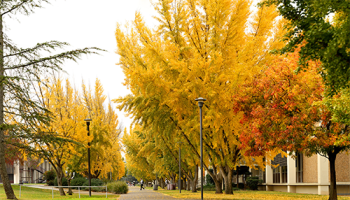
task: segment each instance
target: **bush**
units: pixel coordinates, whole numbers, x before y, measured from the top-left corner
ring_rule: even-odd
[[[91,186],[100,186],[104,185],[103,181],[99,179],[91,179]],[[105,188],[99,187],[92,187],[91,190],[94,191],[105,191]],[[88,179],[84,182],[83,186],[89,186],[89,182]],[[81,188],[84,190],[89,190],[89,188],[87,187],[85,188]]]
[[[258,184],[261,184],[262,182],[262,180],[259,180],[259,177],[248,177],[246,181],[247,186],[252,190],[257,190],[258,188]]]
[[[62,186],[68,186],[68,183],[66,178],[62,178]],[[57,177],[54,179],[54,186],[58,186]]]
[[[50,186],[54,186],[54,180],[51,180],[47,181],[47,184]]]
[[[215,185],[215,183],[213,179],[212,178],[209,173],[205,176],[206,184],[207,185]],[[209,169],[209,172],[210,170],[213,174],[213,169]]]
[[[244,189],[245,187],[244,183],[239,183],[238,185],[238,189]],[[237,184],[236,183],[232,183],[232,187],[233,187],[237,188]]]
[[[216,191],[216,189],[215,185],[208,184],[203,186],[203,191]],[[200,188],[199,189],[200,191]]]
[[[53,182],[56,176],[56,174],[54,170],[52,169],[53,170],[46,171],[43,175],[43,179],[46,180],[47,183],[51,182],[53,186]]]
[[[88,181],[87,179],[82,177],[77,177],[79,178],[75,178],[71,180],[71,185],[74,186],[83,186],[85,183],[86,181],[88,186]]]
[[[128,186],[125,182],[121,181],[116,181],[118,182],[111,182],[107,184],[107,188],[108,192],[111,192],[117,194],[126,194],[128,191]]]

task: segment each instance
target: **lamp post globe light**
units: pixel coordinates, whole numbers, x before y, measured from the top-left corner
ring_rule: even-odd
[[[202,126],[202,108],[204,104],[204,101],[206,101],[206,99],[200,97],[194,100],[198,102],[198,105],[200,109],[200,157],[201,173],[201,200],[203,200],[203,143]]]
[[[89,195],[91,198],[91,178],[90,163],[90,142],[88,142],[88,171],[89,187]],[[84,119],[84,121],[86,122],[87,128],[87,132],[88,130],[87,136],[90,136],[90,132],[89,129],[90,123],[92,120],[88,118],[89,119]]]

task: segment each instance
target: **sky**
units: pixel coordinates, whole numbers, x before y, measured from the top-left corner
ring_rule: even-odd
[[[80,88],[82,81],[93,86],[96,78],[100,79],[105,92],[109,99],[114,99],[131,93],[122,83],[125,77],[121,68],[117,65],[119,58],[115,52],[117,48],[115,37],[115,31],[117,23],[124,24],[134,19],[136,11],[140,12],[149,26],[154,27],[156,23],[152,16],[156,15],[150,0],[58,0],[54,1],[49,4],[44,4],[44,8],[36,9],[34,14],[27,16],[19,14],[12,18],[5,18],[6,27],[5,32],[13,42],[22,48],[32,47],[39,43],[55,40],[68,43],[71,45],[64,50],[69,50],[87,47],[96,47],[107,50],[107,52],[101,52],[100,55],[92,55],[84,56],[77,63],[73,62],[66,62],[62,67],[68,73],[63,75],[68,78],[74,83],[76,88]],[[123,126],[129,128],[132,120],[117,110],[119,120]]]

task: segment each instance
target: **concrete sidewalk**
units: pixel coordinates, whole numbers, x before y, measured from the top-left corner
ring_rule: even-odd
[[[59,189],[54,186],[38,185],[30,185],[24,184],[26,185],[22,185],[22,187],[28,187],[40,189],[52,190],[52,187],[54,191],[58,191]],[[92,190],[91,194],[92,196],[95,195],[106,195],[106,192],[93,192]],[[81,190],[80,189],[80,194],[87,195],[89,194],[89,191]],[[79,190],[73,189],[73,193],[78,194],[79,194]],[[68,188],[64,188],[64,190],[67,194],[68,191]],[[115,194],[111,193],[107,192],[107,195],[113,195]]]

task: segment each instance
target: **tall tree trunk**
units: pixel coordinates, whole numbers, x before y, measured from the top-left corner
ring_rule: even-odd
[[[208,170],[207,170],[209,174],[212,178],[214,182],[216,190],[216,194],[221,194],[222,192],[222,186],[221,188],[222,182],[222,177],[221,172],[219,173],[217,173],[217,169],[215,165],[213,165],[213,173],[212,173]]]
[[[4,142],[4,133],[5,129],[4,116],[4,84],[5,80],[4,73],[4,47],[3,26],[3,19],[1,13],[0,14],[0,175],[2,179],[3,185],[7,198],[8,199],[17,199],[11,186],[11,184],[8,177],[5,160],[5,152],[6,146]],[[2,0],[1,3],[2,5]]]
[[[198,167],[196,164],[195,169],[194,177],[195,178],[191,179],[191,184],[192,192],[197,192],[197,188],[198,176]]]
[[[57,169],[56,173],[57,181],[58,186],[62,186],[63,173],[61,167],[58,166]],[[59,191],[61,196],[65,196],[65,193],[63,188],[61,187],[59,187]]]
[[[160,186],[163,190],[165,188],[164,179],[163,178],[159,179],[160,183],[159,181],[160,185]]]
[[[337,200],[337,196],[336,179],[335,162],[337,154],[335,153],[328,153],[330,166],[330,187],[329,196],[329,200]]]
[[[68,194],[71,195],[73,194],[72,188],[70,187],[71,185],[71,178],[69,178],[71,177],[67,178],[67,182],[69,187],[68,188]]]
[[[233,169],[229,169],[231,168],[227,166],[223,167],[220,167],[224,180],[225,184],[225,194],[231,194],[233,193],[232,186]]]
[[[186,190],[189,191],[191,191],[191,182],[189,178],[187,178],[187,182],[186,186],[187,186]]]
[[[187,178],[185,177],[184,176],[182,183],[182,188],[180,189],[186,189],[187,188],[187,184],[186,186],[187,182],[186,183]]]

